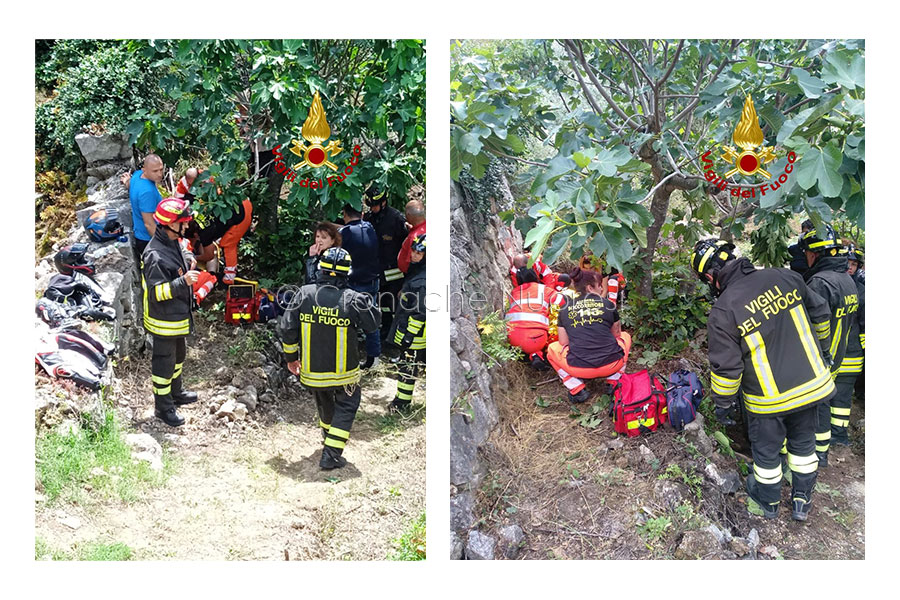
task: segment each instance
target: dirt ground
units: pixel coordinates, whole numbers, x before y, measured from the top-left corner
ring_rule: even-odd
[[[321,471],[318,466],[322,441],[313,398],[295,382],[275,391],[276,401],[261,404],[243,421],[227,425],[227,419],[216,419],[206,407],[212,389],[225,383],[216,372],[224,364],[230,373],[240,367],[240,354],[228,352],[247,332],[218,321],[210,324],[198,318],[199,335],[189,339],[185,375],[189,387],[200,392],[200,402],[179,409],[187,424],[172,429],[153,417],[148,356],[118,369],[117,412],[126,424],[157,439],[175,465],[171,476],[162,487],[147,489],[136,502],[92,499],[82,504],[36,505],[36,535],[53,548],[68,549],[79,543],[100,540],[123,543],[131,548],[137,560],[173,559],[306,560],[383,560],[393,551],[392,540],[399,537],[425,509],[425,437],[424,376],[417,383],[412,414],[402,418],[388,416],[387,405],[394,397],[396,382],[383,366],[362,378],[362,401],[345,453],[349,466],[335,471]],[[80,518],[82,526],[74,530],[58,522],[61,512]]]
[[[851,423],[852,452],[841,459],[832,453],[830,466],[820,469],[811,517],[805,524],[790,520],[789,486],[783,488],[783,505],[776,520],[768,520],[747,514],[742,476],[740,492],[725,495],[702,474],[711,461],[721,473],[737,470],[740,459],[749,464],[749,449],[739,430],[727,432],[738,456],[730,458],[716,450],[707,460],[668,427],[638,438],[615,438],[612,421],[606,410],[599,411],[600,424],[590,428],[580,423],[563,400],[564,389],[553,377],[552,371],[536,373],[523,364],[507,365],[508,392],[498,401],[502,418],[484,455],[490,467],[480,492],[479,507],[483,530],[490,531],[516,522],[527,538],[518,559],[612,559],[673,558],[687,531],[705,529],[711,523],[735,537],[746,538],[754,528],[760,537],[758,558],[813,559],[861,559],[865,557],[865,478],[864,433],[855,426],[864,416],[864,406],[854,402]],[[662,485],[673,485],[683,506],[675,510],[660,499]],[[648,534],[648,521],[668,517],[671,525],[657,535]],[[665,475],[676,466],[693,481]],[[734,553],[711,551],[706,557],[737,558]],[[601,392],[600,382],[589,382],[596,400]],[[644,445],[654,457],[646,461],[639,450]],[[668,373],[669,365],[657,365],[656,372]]]

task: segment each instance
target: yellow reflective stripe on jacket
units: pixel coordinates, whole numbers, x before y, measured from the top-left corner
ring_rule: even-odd
[[[779,391],[768,359],[764,340],[758,331],[745,337],[750,353],[752,363],[758,380],[766,397],[774,397],[779,395]]]
[[[301,324],[301,338],[303,345],[301,371],[308,372],[310,363],[311,325],[310,323],[305,322]]]
[[[155,287],[156,301],[160,302],[171,299],[173,297],[170,282],[158,284]]]
[[[861,373],[864,365],[864,357],[845,357],[837,371],[838,374],[848,374]]]
[[[790,310],[791,316],[799,335],[803,347],[814,374],[819,375],[826,370],[820,356],[820,351],[809,329],[808,324],[802,305],[799,305]]]
[[[741,376],[737,379],[730,379],[719,375],[714,372],[711,372],[711,383],[712,391],[723,396],[727,396],[735,394],[739,389],[741,381]]]
[[[289,344],[282,342],[282,346],[283,352],[287,354],[296,353],[299,351],[299,344]]]
[[[821,323],[815,323],[814,326],[818,339],[827,339],[830,335],[830,325],[829,320]]]
[[[301,383],[310,387],[333,387],[354,384],[358,382],[360,374],[358,367],[352,370],[342,373],[327,372],[317,373],[313,373],[301,371],[300,376]]]
[[[424,325],[424,321],[422,321],[412,318],[408,318],[407,328],[408,332],[415,334],[419,332]]]
[[[404,273],[398,268],[392,268],[384,271],[384,275],[387,282],[390,282],[405,278]]]
[[[824,398],[834,391],[835,385],[830,373],[824,372],[808,382],[774,397],[757,396],[749,394],[744,394],[744,399],[747,410],[756,414],[767,414],[791,410]]]
[[[149,302],[147,285],[145,279],[142,274],[141,280],[143,292],[143,323],[146,330],[152,334],[165,337],[187,335],[190,331],[190,319],[185,319],[178,321],[166,321],[153,318],[149,314]],[[154,287],[158,289],[159,285]]]
[[[336,372],[341,373],[346,372],[346,356],[347,334],[347,327],[338,327],[335,329],[336,339],[335,350],[336,354],[335,358]]]
[[[842,329],[842,320],[838,320],[830,346],[830,351],[832,358],[836,358],[836,354],[838,346],[840,342],[840,337]]]
[[[860,335],[859,333],[859,338],[862,349],[865,349],[865,335],[866,334],[862,333]]]

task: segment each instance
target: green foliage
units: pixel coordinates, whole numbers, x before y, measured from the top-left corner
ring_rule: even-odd
[[[602,417],[606,409],[609,405],[609,396],[603,396],[596,402],[595,402],[584,412],[573,406],[572,405],[570,416],[579,425],[590,431],[596,429],[602,422]]]
[[[736,456],[731,446],[731,441],[724,432],[720,431],[715,431],[713,434],[714,439],[717,441],[719,448],[720,452],[732,458]]]
[[[701,499],[702,493],[703,476],[696,472],[693,467],[689,467],[687,471],[683,470],[677,463],[670,463],[663,474],[658,475],[658,479],[668,479],[679,480],[687,486],[699,501]]]
[[[668,529],[672,527],[672,519],[666,515],[661,517],[652,518],[641,524],[637,525],[637,529],[641,536],[645,538],[651,544],[658,541],[664,537]]]
[[[73,560],[84,561],[122,561],[133,560],[133,550],[123,543],[115,543],[91,542],[84,544],[77,543],[73,552],[68,552],[53,548],[42,538],[36,537],[35,542],[35,560],[42,560],[48,556],[54,561],[69,561]]]
[[[42,172],[36,171],[35,188],[43,196],[35,201],[35,254],[37,258],[45,255],[51,250],[54,243],[63,239],[67,236],[75,217],[76,204],[84,199],[84,190],[76,187],[67,174],[55,169]],[[36,157],[36,167],[40,164],[40,159]]]
[[[476,230],[475,235],[482,233],[489,217],[495,214],[493,201],[502,199],[504,194],[503,177],[511,175],[513,171],[509,161],[493,158],[488,165],[482,178],[476,179],[466,169],[460,173],[459,180],[463,188],[463,204],[468,214],[472,215]]]
[[[750,259],[755,265],[767,267],[783,267],[789,262],[790,256],[788,249],[789,242],[793,243],[791,238],[796,239],[797,234],[788,222],[789,214],[769,214],[768,218],[762,219],[758,228],[751,233],[750,240],[752,247]]]
[[[653,360],[673,355],[683,350],[699,329],[705,327],[710,306],[705,294],[687,263],[687,255],[680,253],[672,256],[669,260],[653,262],[654,292],[652,297],[645,298],[632,291],[621,313],[624,328],[633,331],[633,335],[642,342],[660,341],[660,354],[653,356]]]
[[[161,485],[167,475],[154,472],[145,461],[132,461],[131,451],[123,439],[124,434],[111,409],[100,422],[83,421],[77,431],[64,435],[54,432],[45,433],[37,438],[35,451],[37,464],[36,471],[48,501],[52,503],[58,500],[77,503],[84,500],[84,485],[88,483],[94,492],[104,497],[117,497],[127,502],[135,501],[142,487]]]
[[[486,364],[487,368],[491,368],[497,364],[502,364],[506,362],[522,359],[524,355],[521,349],[509,344],[507,336],[507,331],[505,322],[498,312],[493,312],[484,316],[478,325],[481,341],[482,350],[497,362],[490,362]]]
[[[805,211],[825,221],[841,215],[860,227],[864,222],[865,144],[865,46],[862,40],[536,40],[472,41],[457,43],[451,50],[451,175],[455,180],[466,168],[478,179],[494,155],[519,161],[519,181],[537,201],[516,223],[527,232],[526,245],[552,263],[570,242],[576,259],[585,245],[620,271],[638,248],[649,265],[657,239],[649,239],[647,205],[666,218],[661,235],[686,244],[701,229],[739,236],[753,214],[758,225],[779,230],[776,220]],[[730,143],[746,96],[752,96],[767,144],[776,146],[778,159],[767,167],[774,177],[783,172],[789,150],[797,154],[790,179],[777,190],[747,198],[707,194],[699,155],[711,149],[716,173],[728,170],[718,150]],[[685,219],[667,210],[672,190],[684,194],[691,209]],[[773,264],[784,254],[781,242],[766,244],[757,238],[757,252]],[[654,272],[641,281],[648,294]],[[753,183],[738,176],[731,183]]]
[[[159,105],[160,97],[157,85],[158,74],[146,58],[129,51],[125,43],[106,44],[88,40],[63,42],[51,55],[50,59],[38,69],[38,75],[57,66],[62,70],[55,81],[48,75],[37,83],[55,83],[57,87],[51,99],[37,106],[35,117],[36,144],[52,165],[58,165],[72,175],[79,164],[79,155],[74,137],[79,133],[124,133],[134,113],[154,109]]]

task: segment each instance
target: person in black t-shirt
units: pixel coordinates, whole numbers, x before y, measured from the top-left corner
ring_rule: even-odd
[[[631,336],[626,332],[622,332],[617,308],[607,297],[607,280],[596,272],[577,269],[570,274],[578,295],[575,300],[569,300],[559,313],[558,328],[559,341],[548,345],[548,360],[557,372],[569,392],[569,400],[577,403],[587,401],[591,397],[582,379],[609,377],[616,378],[624,369],[631,346]]]

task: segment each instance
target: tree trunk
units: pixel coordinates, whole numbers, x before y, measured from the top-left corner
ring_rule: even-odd
[[[638,293],[647,298],[651,297],[653,280],[652,269],[652,264],[661,229],[666,220],[672,188],[668,185],[662,185],[654,194],[650,208],[650,212],[654,219],[653,223],[647,229],[647,246],[641,252],[641,261],[644,273],[638,287]]]

